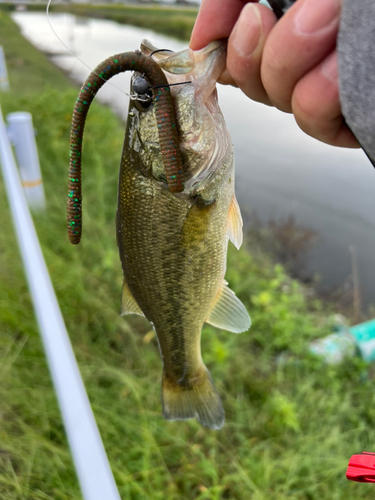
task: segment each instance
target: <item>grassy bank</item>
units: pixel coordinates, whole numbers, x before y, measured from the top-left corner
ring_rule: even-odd
[[[195,421],[167,422],[161,417],[160,388],[161,363],[155,339],[147,322],[138,317],[126,321],[118,315],[122,280],[115,238],[114,220],[118,167],[124,130],[109,109],[94,104],[90,112],[84,140],[84,235],[80,247],[69,246],[65,229],[65,208],[71,113],[78,90],[41,54],[24,41],[13,23],[3,11],[0,15],[0,43],[6,52],[12,92],[0,94],[3,114],[20,109],[33,114],[48,206],[47,211],[34,219],[53,282],[117,483],[123,499],[152,500],[230,499],[277,500],[350,500],[374,498],[374,486],[349,483],[345,477],[347,461],[352,454],[363,449],[375,450],[373,371],[355,357],[339,366],[327,367],[305,353],[308,340],[329,333],[329,306],[310,298],[302,286],[288,277],[281,266],[276,266],[264,255],[252,255],[245,247],[239,252],[230,247],[227,279],[251,313],[253,325],[249,332],[238,336],[206,326],[203,331],[202,352],[222,397],[227,416],[225,427],[217,432],[200,427]],[[3,185],[0,178],[0,420],[0,498],[6,500],[69,500],[81,498],[36,325],[13,231]],[[277,364],[277,355],[287,349],[296,360]]]
[[[194,24],[198,9],[196,8],[183,8],[169,7],[157,5],[151,6],[132,6],[120,4],[104,5],[74,4],[59,4],[51,6],[50,12],[68,12],[83,17],[89,17],[107,19],[123,24],[128,24],[153,30],[183,40],[188,41]],[[41,4],[27,6],[29,11],[45,11],[45,5]],[[12,4],[0,4],[0,8],[9,11],[16,7]]]

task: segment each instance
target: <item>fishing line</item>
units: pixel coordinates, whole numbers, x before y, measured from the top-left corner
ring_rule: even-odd
[[[185,81],[187,82],[182,82],[169,84],[163,85],[158,85],[151,87],[151,89],[162,88],[173,86],[188,84],[190,84],[193,82],[191,81]]]
[[[122,93],[127,96],[132,100],[137,100],[141,102],[148,102],[150,99],[143,98],[137,94],[130,94],[122,90],[98,74],[88,65],[73,52],[64,42],[59,36],[52,25],[49,15],[49,10],[52,0],[48,0],[46,10],[47,20],[52,31],[56,37],[69,53],[72,55],[94,74],[113,87]],[[190,80],[186,82],[176,83],[172,84],[155,86],[150,88],[150,90],[154,88],[170,87],[171,86],[192,83]],[[150,58],[154,54],[158,52],[173,52],[172,50],[166,49],[157,49],[150,54]]]
[[[51,29],[54,34],[60,42],[71,55],[72,55],[94,74],[122,93],[131,98],[135,99],[135,96],[132,96],[122,90],[96,73],[95,74],[94,70],[75,54],[64,42],[59,36],[53,27],[49,16],[49,9],[52,2],[52,0],[48,0],[47,6],[46,9],[46,13],[48,22]]]

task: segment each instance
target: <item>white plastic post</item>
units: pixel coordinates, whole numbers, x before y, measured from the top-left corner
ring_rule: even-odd
[[[37,209],[45,209],[46,205],[39,160],[31,114],[27,112],[16,112],[7,115],[8,127],[8,133],[11,141],[15,148],[17,160],[20,171],[22,182],[30,208]]]
[[[0,90],[4,91],[8,91],[9,89],[9,83],[6,64],[4,52],[2,46],[0,46]]]
[[[52,379],[55,389],[81,489],[85,500],[121,500],[119,495],[81,376],[43,256],[19,177],[15,161],[0,108],[0,159],[7,194],[26,275]]]

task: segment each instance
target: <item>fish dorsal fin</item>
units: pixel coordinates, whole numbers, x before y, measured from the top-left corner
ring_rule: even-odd
[[[227,235],[238,250],[241,247],[243,239],[243,234],[242,230],[243,224],[240,208],[234,194],[229,209],[228,220]]]
[[[129,314],[133,314],[144,315],[133,296],[124,278],[122,293],[121,316],[124,316]]]
[[[251,324],[251,320],[245,307],[232,290],[227,286],[227,282],[223,279],[223,285],[217,296],[207,319],[206,322],[216,327],[236,333],[240,333],[249,329]]]

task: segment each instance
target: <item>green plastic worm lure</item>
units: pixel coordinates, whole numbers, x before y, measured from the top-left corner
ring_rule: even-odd
[[[85,122],[89,107],[98,91],[111,77],[126,71],[136,71],[143,74],[147,80],[152,91],[152,97],[154,101],[160,144],[168,187],[171,193],[180,193],[184,188],[182,173],[182,160],[178,142],[178,135],[170,91],[166,77],[160,67],[150,56],[146,56],[137,51],[115,55],[102,62],[89,76],[81,88],[73,114],[70,139],[70,162],[67,213],[67,225],[70,242],[77,245],[80,241],[82,230],[82,209],[81,166],[82,141]]]

